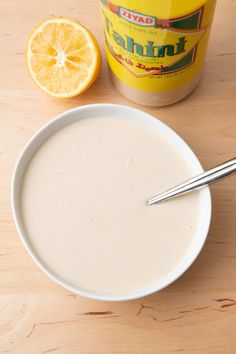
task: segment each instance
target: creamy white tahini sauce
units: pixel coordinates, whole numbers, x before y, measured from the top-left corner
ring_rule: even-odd
[[[186,253],[193,239],[199,215],[199,196],[198,192],[158,205],[148,207],[146,203],[148,198],[182,181],[191,175],[189,167],[176,149],[157,131],[145,124],[118,117],[105,117],[85,119],[61,129],[49,138],[38,151],[29,164],[23,181],[21,202],[23,218],[28,237],[37,255],[52,272],[69,283],[82,289],[91,291],[97,294],[124,295],[147,289],[169,273],[181,260]]]

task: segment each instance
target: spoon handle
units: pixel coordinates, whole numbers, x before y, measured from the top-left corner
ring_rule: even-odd
[[[220,180],[229,176],[236,172],[236,158],[235,158],[223,163],[203,173],[184,182],[173,188],[169,189],[163,193],[153,197],[148,200],[148,205],[151,205],[155,203],[159,203],[163,201],[179,195],[190,191],[197,188],[220,181]]]

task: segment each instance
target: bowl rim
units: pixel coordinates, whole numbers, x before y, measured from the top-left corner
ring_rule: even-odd
[[[25,248],[38,267],[52,280],[66,289],[76,294],[92,299],[104,301],[124,301],[137,299],[161,290],[177,280],[192,264],[196,259],[204,246],[208,233],[211,221],[212,207],[211,196],[209,187],[206,187],[200,191],[201,198],[200,205],[200,210],[201,218],[199,215],[198,230],[194,239],[198,239],[197,248],[190,254],[190,247],[183,258],[189,257],[184,264],[182,260],[180,265],[175,267],[171,272],[171,276],[166,276],[162,282],[157,281],[157,286],[147,289],[132,294],[120,295],[105,295],[97,294],[91,291],[80,288],[67,282],[51,271],[37,255],[32,246],[28,240],[17,205],[20,199],[19,194],[20,189],[18,172],[22,167],[23,161],[26,155],[37,141],[43,135],[47,136],[38,146],[37,151],[44,142],[51,135],[61,128],[56,124],[67,120],[69,116],[75,113],[92,110],[98,112],[102,110],[116,110],[120,112],[125,111],[133,115],[138,115],[141,117],[151,119],[156,126],[170,138],[174,139],[179,148],[190,156],[189,161],[200,174],[203,170],[202,166],[194,152],[186,142],[171,128],[157,118],[139,109],[125,105],[106,103],[96,103],[79,106],[65,111],[55,117],[42,126],[28,141],[21,152],[16,162],[12,175],[10,196],[12,213],[18,234]],[[48,135],[45,133],[55,126],[55,129]],[[70,121],[67,125],[66,123],[61,127],[74,123]],[[28,162],[29,163],[34,154],[32,154]],[[27,167],[27,163],[23,170],[24,172]]]

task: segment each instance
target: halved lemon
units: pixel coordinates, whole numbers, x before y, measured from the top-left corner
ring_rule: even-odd
[[[31,34],[27,46],[27,61],[29,70],[32,77],[36,84],[45,92],[52,96],[64,98],[76,96],[86,90],[94,82],[98,75],[101,64],[101,56],[99,47],[93,35],[82,25],[70,19],[64,18],[53,18],[45,21],[36,27]]]

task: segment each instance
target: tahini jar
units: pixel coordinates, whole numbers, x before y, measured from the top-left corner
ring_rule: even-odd
[[[150,106],[162,106],[171,104],[180,100],[190,93],[196,86],[200,79],[215,7],[215,0],[109,0],[101,0],[101,5],[105,39],[105,48],[112,80],[116,88],[125,96],[138,103]]]

